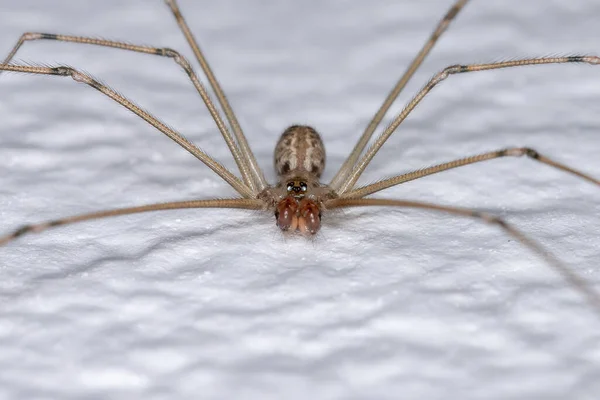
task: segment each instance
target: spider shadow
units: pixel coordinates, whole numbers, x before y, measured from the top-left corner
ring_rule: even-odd
[[[555,264],[543,263],[567,285],[581,297],[582,301],[590,307],[592,312],[600,319],[600,290],[596,288],[595,282],[588,282],[583,275],[573,266],[561,261],[557,258],[558,262]],[[501,209],[503,210],[484,208],[476,208],[477,211],[498,216],[504,220],[509,219],[511,225],[518,227],[518,221],[514,221],[514,217],[537,217],[545,215],[554,209],[552,206],[546,209],[539,210]],[[340,228],[347,228],[347,221],[359,221],[372,215],[373,210],[365,210],[360,211],[352,210],[353,212],[344,213],[345,210],[333,210],[336,212],[342,212],[345,218],[336,218],[334,224]],[[372,237],[375,233],[366,231],[362,232],[365,236]],[[402,214],[404,210],[394,210],[394,213]],[[526,251],[533,251],[527,246],[523,246]],[[507,236],[509,240],[515,241],[515,237]],[[474,221],[476,224],[487,225],[480,222]],[[542,256],[538,252],[537,257]],[[543,248],[544,252],[549,251]]]
[[[175,245],[209,237],[222,231],[233,230],[244,226],[243,221],[233,221],[235,222],[223,223],[209,229],[197,230],[187,230],[168,235],[162,235],[158,238],[153,240],[141,250],[133,253],[102,256],[84,264],[79,264],[51,272],[41,273],[32,278],[22,287],[17,291],[10,292],[4,291],[0,296],[11,299],[16,299],[34,292],[41,286],[49,281],[58,280],[63,280],[71,277],[82,276],[99,270],[103,268],[108,264],[115,262],[120,263],[132,263],[150,256],[155,252],[161,250],[165,250]],[[203,270],[197,269],[199,274]]]

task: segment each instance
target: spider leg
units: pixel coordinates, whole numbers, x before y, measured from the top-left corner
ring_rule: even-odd
[[[600,180],[596,179],[591,176],[542,155],[534,149],[528,148],[507,148],[464,158],[409,172],[354,189],[343,194],[341,198],[361,198],[374,193],[393,186],[458,167],[504,157],[517,157],[526,156],[534,160],[579,177],[599,186],[600,186]]]
[[[112,89],[87,75],[70,67],[64,66],[53,67],[31,66],[7,64],[0,64],[0,70],[24,73],[61,76],[70,76],[76,82],[84,83],[100,92],[129,110],[167,136],[174,141],[209,167],[236,190],[240,194],[246,198],[251,198],[255,197],[255,193],[238,178],[223,166],[180,134],[169,127],[152,115]]]
[[[409,102],[384,131],[356,164],[351,172],[340,187],[338,193],[342,194],[352,189],[356,182],[375,155],[391,135],[432,89],[441,82],[450,76],[456,74],[490,70],[503,68],[520,67],[530,65],[550,64],[573,63],[586,63],[594,65],[600,64],[600,57],[594,56],[568,56],[566,57],[550,57],[521,59],[517,60],[484,64],[454,65],[445,68],[434,76],[430,80]]]
[[[38,233],[54,227],[62,226],[79,222],[117,216],[127,215],[145,212],[164,210],[199,208],[229,208],[259,210],[265,206],[261,200],[238,198],[236,199],[222,199],[196,200],[161,203],[139,206],[100,211],[72,216],[29,225],[25,225],[4,236],[0,236],[0,246],[4,245],[28,233]]]
[[[428,39],[402,76],[390,92],[366,128],[348,157],[344,162],[330,183],[329,186],[337,190],[349,173],[363,151],[373,134],[375,130],[393,103],[425,59],[438,40],[446,30],[451,22],[466,4],[468,0],[458,0],[452,6],[438,24]]]
[[[217,109],[208,94],[204,86],[195,73],[187,60],[177,51],[167,48],[158,48],[146,46],[140,46],[122,42],[86,37],[44,33],[28,32],[23,34],[3,62],[3,64],[8,64],[14,57],[18,51],[26,41],[41,40],[50,40],[100,46],[105,47],[122,49],[128,51],[136,52],[170,58],[180,65],[186,73],[204,102],[207,108],[223,137],[239,169],[245,184],[255,191],[256,187],[254,180],[250,175],[247,157],[241,155],[240,151],[231,134],[224,123]]]
[[[596,313],[600,316],[600,295],[594,290],[592,286],[566,266],[557,258],[542,246],[519,230],[500,218],[493,215],[474,210],[456,207],[423,202],[404,200],[363,198],[361,199],[334,199],[325,203],[326,209],[362,206],[387,206],[423,209],[461,216],[474,218],[488,224],[495,225],[546,261],[549,265],[571,285],[579,291],[593,308]]]
[[[242,155],[247,162],[256,184],[257,190],[261,191],[268,185],[263,172],[259,166],[243,132],[232,108],[228,101],[226,96],[202,52],[197,42],[185,20],[176,0],[165,0],[177,22],[180,29],[186,38],[211,86],[217,97],[219,103],[224,111],[225,115],[231,126],[240,148]]]

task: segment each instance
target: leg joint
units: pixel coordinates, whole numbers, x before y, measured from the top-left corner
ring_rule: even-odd
[[[52,68],[53,74],[63,76],[71,76],[73,75],[75,71],[73,68],[64,66],[58,66],[60,67],[56,67]]]
[[[524,151],[527,156],[534,159],[538,159],[540,158],[540,154],[535,150],[530,148],[523,148]]]
[[[535,150],[530,148],[524,147],[518,148],[510,148],[501,150],[496,153],[500,157],[508,156],[519,157],[526,155],[527,156],[534,159],[538,159],[541,155]]]
[[[58,36],[57,34],[43,33],[29,33],[30,37],[26,38],[26,40],[44,39],[53,40],[58,40]]]
[[[56,35],[48,34],[33,32],[26,32],[21,35],[21,41],[28,41],[42,39],[48,38],[49,39],[56,39]],[[53,36],[51,37],[46,37],[48,36]]]
[[[443,72],[447,74],[454,74],[466,72],[470,69],[467,67],[469,66],[456,64],[457,65],[452,65],[445,68],[444,68]]]
[[[502,219],[493,215],[476,211],[473,211],[471,215],[476,218],[478,218],[488,223],[498,225],[502,227],[507,227],[507,223]]]
[[[17,238],[33,230],[33,227],[30,225],[26,225],[24,226],[23,226],[14,231],[12,235],[13,238]]]
[[[161,55],[162,56],[177,59],[181,57],[182,57],[180,53],[173,49],[169,48],[162,48],[157,50],[159,50],[160,51],[156,53]]]

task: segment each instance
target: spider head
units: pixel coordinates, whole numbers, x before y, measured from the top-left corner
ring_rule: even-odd
[[[334,192],[326,185],[321,184],[317,177],[305,171],[293,171],[283,176],[276,186],[266,188],[259,196],[268,204],[273,206],[277,226],[283,231],[298,232],[305,235],[315,235],[321,228],[321,209],[324,202],[336,196]]]

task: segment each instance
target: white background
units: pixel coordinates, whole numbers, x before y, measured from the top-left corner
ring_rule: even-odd
[[[592,307],[542,260],[499,230],[476,221],[421,211],[371,208],[325,214],[323,231],[313,240],[282,237],[271,215],[235,210],[196,210],[161,212],[84,223],[27,236],[0,249],[0,398],[109,398],[113,399],[240,398],[563,398],[592,399],[600,390],[600,322]],[[325,179],[330,179],[391,87],[450,4],[450,0],[422,1],[201,1],[181,0],[182,8],[229,97],[261,165],[273,182],[272,150],[280,132],[292,123],[310,123],[322,133],[329,156]],[[141,120],[89,88],[64,78],[1,74],[0,79],[0,217],[2,233],[24,224],[88,211],[162,201],[233,196],[233,190],[197,160]],[[428,97],[385,146],[361,179],[365,183],[408,170],[507,146],[526,145],[599,178],[600,174],[600,67],[570,64],[466,74],[449,78]],[[534,237],[600,292],[600,188],[527,159],[501,159],[444,173],[381,192],[377,197],[410,198],[481,209],[496,213]],[[600,52],[599,5],[595,0],[547,1],[473,0],[460,15],[393,108],[395,112],[433,73],[450,64],[501,60],[514,57]],[[187,78],[170,59],[79,45],[42,42],[25,44],[18,60],[71,65],[90,72],[182,132],[230,168],[235,163]],[[6,54],[25,30],[97,36],[175,48],[193,58],[167,7],[160,1],[0,1],[0,48]]]

